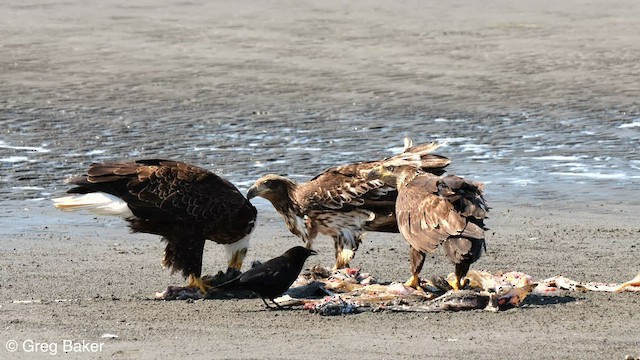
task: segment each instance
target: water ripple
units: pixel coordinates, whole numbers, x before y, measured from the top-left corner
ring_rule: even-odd
[[[248,115],[239,111],[217,120],[175,120],[179,113],[172,113],[156,120],[143,119],[133,122],[120,116],[97,118],[89,124],[75,121],[74,117],[87,115],[78,110],[75,116],[52,124],[44,120],[22,121],[43,110],[30,109],[24,112],[16,112],[5,122],[9,130],[0,136],[0,183],[2,195],[10,199],[44,199],[64,191],[64,178],[83,172],[91,162],[147,158],[167,158],[184,160],[210,169],[226,177],[245,189],[258,177],[266,173],[278,173],[293,176],[298,182],[308,179],[327,167],[357,161],[369,160],[389,156],[401,148],[403,136],[410,135],[418,142],[437,140],[446,143],[437,152],[452,158],[451,172],[487,183],[488,198],[529,197],[533,199],[573,195],[576,181],[595,198],[624,197],[623,189],[637,185],[640,172],[638,127],[622,127],[630,121],[607,122],[596,119],[577,119],[558,122],[534,118],[487,119],[430,117],[425,114],[416,114],[390,123],[387,119],[395,114],[378,111],[361,113],[326,111],[304,112],[273,109],[266,115]]]

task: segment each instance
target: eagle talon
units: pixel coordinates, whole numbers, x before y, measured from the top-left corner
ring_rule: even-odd
[[[470,280],[466,278],[462,281],[462,287],[463,289],[469,287],[470,283]]]
[[[452,289],[456,291],[457,291],[461,290],[470,285],[470,280],[466,278],[462,279],[462,280],[456,277],[455,279],[448,281]]]
[[[206,285],[201,277],[197,277],[192,274],[190,274],[188,279],[188,283],[186,287],[191,288],[198,288],[202,293],[202,295],[206,295],[208,293],[209,287]]]
[[[412,275],[411,278],[404,283],[404,286],[413,288],[417,290],[421,290],[420,286],[420,278],[416,275]]]

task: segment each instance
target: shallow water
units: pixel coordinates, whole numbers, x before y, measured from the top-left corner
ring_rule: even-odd
[[[70,121],[27,121],[19,114],[4,120],[5,131],[0,137],[0,156],[2,196],[6,199],[21,200],[45,200],[64,191],[64,178],[83,172],[90,163],[117,159],[168,158],[184,160],[210,169],[228,178],[244,190],[257,178],[266,173],[281,173],[303,182],[329,166],[356,161],[385,157],[401,150],[403,136],[410,135],[418,142],[436,140],[446,144],[435,151],[453,159],[449,172],[487,183],[487,198],[534,200],[566,197],[567,201],[614,200],[635,200],[627,198],[628,191],[640,185],[640,158],[637,150],[640,146],[640,120],[624,120],[578,119],[554,121],[531,118],[467,119],[447,119],[421,114],[393,120],[373,114],[300,113],[283,115],[235,115],[223,120],[153,120],[130,122],[123,119],[95,121],[89,124]]]
[[[637,17],[624,5],[595,4],[591,13],[574,13],[572,7],[555,2],[554,7],[532,6],[526,16],[499,1],[494,5],[508,14],[485,11],[485,4],[463,3],[467,17],[455,17],[447,4],[435,2],[427,6],[409,6],[394,2],[375,2],[375,7],[337,2],[313,3],[280,1],[243,3],[158,1],[133,7],[121,0],[48,2],[26,6],[20,1],[12,0],[1,6],[0,79],[0,195],[5,219],[10,208],[50,206],[48,199],[65,192],[64,178],[82,173],[91,162],[147,158],[169,158],[189,162],[215,171],[244,189],[264,173],[281,173],[303,182],[329,166],[390,156],[401,149],[403,136],[411,136],[416,142],[439,141],[447,143],[436,152],[452,159],[450,172],[486,183],[487,201],[586,203],[593,201],[640,202],[640,122],[635,73],[640,72],[640,47],[633,36]]]

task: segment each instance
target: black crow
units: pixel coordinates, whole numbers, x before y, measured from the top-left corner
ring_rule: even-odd
[[[317,255],[316,251],[300,246],[296,246],[288,250],[282,255],[269,260],[250,269],[240,275],[234,279],[222,284],[215,286],[216,289],[222,289],[245,290],[250,291],[260,296],[263,301],[268,308],[272,308],[265,299],[271,300],[277,307],[281,307],[273,299],[283,294],[293,283],[297,278],[300,273],[307,258],[312,255]]]

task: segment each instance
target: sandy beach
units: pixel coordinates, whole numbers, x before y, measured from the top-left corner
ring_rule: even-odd
[[[90,219],[81,229],[66,226],[64,215],[41,208],[49,223],[35,225],[22,234],[2,234],[3,262],[1,296],[2,300],[3,340],[34,341],[59,344],[59,356],[82,358],[85,354],[62,354],[62,340],[104,343],[103,351],[89,357],[151,359],[165,356],[199,358],[330,358],[340,354],[358,359],[427,357],[432,358],[570,358],[583,359],[620,358],[638,353],[638,293],[611,294],[563,292],[545,297],[531,295],[520,308],[498,313],[478,311],[424,314],[414,313],[366,313],[345,316],[323,317],[300,310],[267,311],[259,299],[239,300],[153,301],[153,294],[171,284],[181,284],[184,280],[162,271],[159,264],[163,248],[161,242],[152,236],[132,236],[112,221],[106,229],[101,219]],[[593,204],[581,208],[533,204],[517,206],[498,202],[494,205],[487,253],[473,268],[491,271],[519,270],[540,279],[559,274],[581,281],[623,282],[636,275],[638,227],[630,227],[639,208],[621,205]],[[384,281],[405,280],[408,272],[407,248],[399,235],[368,234],[354,263]],[[271,258],[298,242],[273,214],[263,213],[248,260]],[[204,273],[211,273],[226,266],[220,246],[209,243],[206,247]],[[325,238],[317,241],[319,254],[307,264],[331,265],[333,253],[331,239]],[[425,265],[424,274],[448,274],[452,268],[437,252]],[[5,358],[30,358],[34,355],[21,350]],[[100,338],[106,334],[118,335],[117,339]]]
[[[95,125],[118,124],[110,146],[115,156],[152,156],[163,142],[133,131],[137,124],[188,124],[190,128],[219,117],[268,112],[295,120],[320,110],[347,120],[367,111],[381,124],[409,114],[489,119],[512,113],[555,120],[589,118],[632,121],[639,118],[640,5],[633,1],[607,3],[568,1],[466,3],[462,2],[244,2],[231,5],[226,2],[167,1],[130,3],[110,0],[90,4],[76,1],[27,3],[12,0],[0,5],[0,121],[9,125],[0,140],[25,145],[32,139],[89,151]],[[128,233],[123,220],[57,212],[47,199],[34,199],[28,186],[16,191],[14,181],[40,186],[52,196],[64,192],[63,179],[85,168],[60,157],[60,168],[34,170],[38,163],[3,161],[3,194],[12,199],[0,203],[0,359],[73,358],[157,359],[161,357],[199,359],[392,359],[428,358],[447,359],[609,359],[640,358],[639,293],[581,293],[564,291],[548,296],[531,295],[521,307],[503,312],[379,313],[324,317],[301,310],[266,311],[260,299],[177,301],[153,301],[155,292],[185,280],[160,268],[163,245],[157,236]],[[522,271],[539,280],[559,274],[579,281],[624,282],[638,274],[640,228],[638,187],[616,185],[615,179],[596,196],[564,184],[563,196],[530,197],[488,185],[486,196],[492,209],[488,222],[487,252],[472,268],[490,271]],[[400,235],[368,233],[352,265],[364,269],[383,281],[405,281],[409,274],[408,248]],[[246,264],[255,259],[266,260],[299,243],[272,208],[262,203]],[[205,248],[204,273],[212,274],[226,266],[222,247],[209,242]],[[318,255],[306,264],[333,265],[333,245],[328,237],[316,240]],[[453,268],[439,252],[428,258],[422,274],[447,275]],[[161,154],[207,164],[208,159],[177,150]],[[172,142],[191,141],[192,132],[164,135]],[[638,142],[638,126],[628,129],[629,142]],[[456,164],[458,154],[442,150]],[[127,146],[145,148],[132,155]],[[275,142],[272,159],[280,160]],[[312,169],[329,164],[315,162]]]

